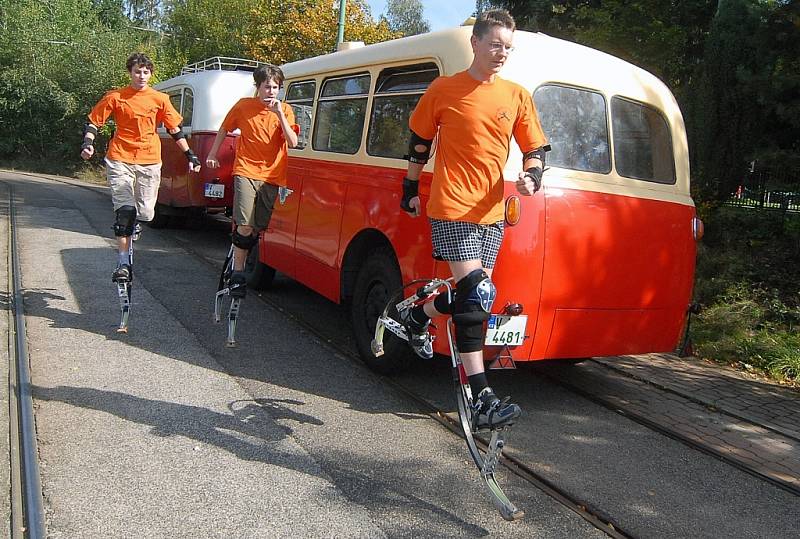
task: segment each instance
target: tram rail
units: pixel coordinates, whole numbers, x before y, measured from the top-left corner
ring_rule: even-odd
[[[22,283],[16,233],[16,213],[13,186],[7,185],[8,192],[7,207],[8,287],[10,303],[8,338],[9,376],[9,431],[11,471],[11,537],[15,539],[38,539],[46,537],[45,517],[39,464],[35,422],[26,336]]]

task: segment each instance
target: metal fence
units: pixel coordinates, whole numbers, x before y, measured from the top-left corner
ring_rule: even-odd
[[[743,180],[726,204],[734,206],[757,208],[783,211],[800,212],[800,171],[788,169],[764,168],[757,168],[753,166],[746,174]]]

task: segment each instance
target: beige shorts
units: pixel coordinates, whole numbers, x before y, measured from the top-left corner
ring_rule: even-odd
[[[154,210],[157,199],[161,176],[161,163],[144,165],[130,164],[105,158],[107,179],[111,192],[113,206],[115,211],[123,206],[134,206],[137,211],[137,221],[151,221],[154,216]]]
[[[233,215],[234,221],[237,225],[251,226],[258,231],[265,229],[269,223],[278,192],[278,186],[264,181],[256,180],[234,174],[234,211]]]

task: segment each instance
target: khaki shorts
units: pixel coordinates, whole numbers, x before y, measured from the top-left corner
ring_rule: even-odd
[[[161,163],[144,165],[130,164],[105,158],[108,185],[111,190],[112,203],[115,211],[123,206],[132,206],[136,208],[138,221],[151,221],[154,216],[154,210],[157,199],[161,176]]]
[[[233,215],[234,221],[237,225],[251,226],[258,231],[265,229],[269,223],[278,192],[278,186],[264,181],[256,180],[234,174],[234,211]]]

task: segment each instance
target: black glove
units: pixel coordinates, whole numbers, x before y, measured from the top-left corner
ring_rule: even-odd
[[[415,210],[409,204],[411,199],[418,196],[418,181],[414,181],[404,176],[403,185],[403,195],[400,204],[401,209],[409,213],[415,213]]]
[[[199,158],[195,155],[191,149],[187,149],[184,153],[185,153],[187,159],[191,165],[193,170],[196,166],[201,166],[201,162]]]
[[[93,147],[94,143],[94,139],[88,138],[90,137],[85,137],[81,145],[81,151],[88,148]]]
[[[534,183],[534,193],[540,190],[542,181],[543,170],[539,167],[531,167],[525,171],[525,176],[529,177]]]

